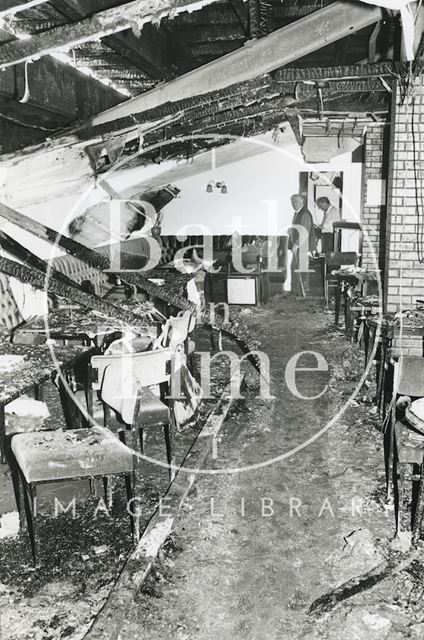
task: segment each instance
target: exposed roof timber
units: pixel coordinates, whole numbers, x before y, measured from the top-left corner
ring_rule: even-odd
[[[381,18],[381,9],[358,2],[345,2],[340,0],[276,31],[261,39],[250,41],[243,47],[154,89],[128,101],[123,105],[108,110],[94,117],[91,121],[91,125],[98,125],[156,107],[172,100],[179,100],[192,96],[194,86],[198,95],[222,89],[236,82],[246,81],[274,70],[376,22]]]
[[[124,96],[114,91],[111,87],[107,87],[93,78],[85,76],[69,65],[65,65],[51,57],[45,57],[36,65],[30,65],[28,69],[28,78],[30,89],[30,96],[26,103],[17,102],[25,94],[25,70],[23,65],[14,68],[10,68],[0,73],[0,98],[2,115],[13,116],[27,127],[34,125],[41,125],[49,129],[49,136],[55,130],[66,125],[78,118],[83,118],[124,100]]]
[[[275,17],[285,18],[288,17],[298,17],[306,15],[315,11],[323,6],[330,4],[333,0],[285,0],[281,4],[274,6],[274,13]]]
[[[244,127],[249,121],[253,121],[259,126],[270,117],[277,118],[280,123],[285,121],[287,117],[287,104],[294,104],[300,109],[308,109],[316,107],[316,96],[306,96],[295,103],[293,101],[288,103],[279,97],[259,100],[255,103],[247,105],[241,105],[236,108],[220,112],[212,116],[200,117],[191,123],[177,123],[172,127],[166,128],[166,137],[163,133],[163,129],[159,129],[145,136],[144,141],[146,147],[157,144],[170,139],[178,140],[178,138],[194,136],[201,136],[207,132],[214,133],[226,128],[238,125]],[[374,92],[350,94],[339,92],[325,96],[323,101],[324,107],[337,100],[337,108],[342,104],[344,112],[366,113],[375,111],[382,112],[387,111],[389,103],[388,94]]]
[[[272,31],[273,6],[270,0],[247,0],[247,4],[249,13],[249,26],[250,36],[257,38],[265,36]]]
[[[353,83],[363,84],[362,80],[371,80],[373,87],[380,88],[381,84],[380,77],[384,77],[389,83],[393,74],[393,65],[389,63],[371,64],[297,69],[293,68],[282,68],[270,75],[263,75],[248,81],[234,84],[222,89],[201,95],[166,103],[151,109],[93,127],[88,125],[79,131],[79,136],[84,139],[88,139],[125,129],[165,119],[174,119],[180,122],[191,122],[197,118],[214,114],[227,109],[231,109],[257,101],[263,97],[277,95],[291,94],[291,100],[285,104],[293,104],[297,101],[294,96],[294,88],[300,81],[327,83],[330,89],[335,82],[340,83],[336,89],[341,88],[343,83],[347,83],[347,91],[361,91],[363,86],[353,86]],[[299,93],[302,93],[303,87],[299,87]]]
[[[242,36],[238,38],[226,41],[197,43],[194,45],[189,45],[189,50],[194,54],[200,57],[206,56],[216,58],[238,49],[243,43],[243,38]]]
[[[55,51],[72,47],[85,42],[125,30],[135,25],[140,29],[145,23],[157,21],[170,13],[175,14],[185,10],[194,11],[218,0],[148,0],[133,0],[122,6],[114,7],[100,12],[74,23],[66,24],[33,36],[27,40],[18,40],[0,46],[0,70],[33,58],[43,56]]]
[[[219,43],[220,41],[243,40],[247,37],[242,28],[242,27],[235,23],[230,23],[221,25],[217,29],[216,25],[201,25],[195,29],[191,29],[184,34],[184,42],[190,45],[196,43],[200,44],[208,42]]]
[[[247,9],[245,3],[241,0],[229,0],[229,5],[235,16],[246,38],[249,34],[249,17]]]
[[[161,79],[168,76],[172,67],[179,73],[184,73],[197,66],[194,57],[186,50],[175,36],[166,31],[162,26],[160,30],[147,23],[138,38],[129,30],[124,33],[117,33],[104,38],[101,43],[125,59],[121,62],[129,61],[138,68],[148,73],[152,78]],[[55,0],[55,8],[66,17],[74,21],[86,18],[90,13],[94,13],[98,5],[96,0],[59,0]],[[178,47],[178,56],[173,55]],[[93,46],[94,42],[85,46]],[[171,73],[171,77],[176,74]]]
[[[3,18],[8,15],[12,15],[21,11],[29,9],[38,5],[45,4],[50,0],[2,0],[2,5],[0,8],[0,18]]]

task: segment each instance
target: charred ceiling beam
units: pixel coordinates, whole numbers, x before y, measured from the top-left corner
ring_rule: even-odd
[[[296,21],[258,40],[250,41],[243,47],[135,98],[122,105],[99,114],[91,120],[90,125],[98,125],[112,121],[162,105],[171,100],[179,100],[192,96],[194,86],[198,95],[223,89],[236,82],[243,82],[275,70],[346,36],[374,23],[380,19],[382,13],[379,8],[359,2],[346,2],[339,0],[333,4]]]
[[[335,0],[283,0],[285,1],[273,7],[274,18],[288,18],[305,16],[316,11],[324,6],[331,4]]]
[[[241,0],[229,0],[229,5],[235,16],[242,30],[245,37],[250,37],[249,28],[249,14],[245,3]]]
[[[290,82],[328,80],[343,79],[348,80],[385,77],[389,77],[393,76],[395,68],[392,62],[378,62],[380,63],[368,64],[364,63],[360,64],[346,65],[339,65],[328,67],[284,68],[280,69],[273,74],[273,78],[277,81],[282,82]]]
[[[100,109],[110,106],[124,100],[124,96],[105,86],[93,78],[87,77],[70,66],[48,57],[28,66],[27,75],[29,90],[29,96],[26,103],[19,103],[25,92],[25,70],[22,64],[0,73],[0,97],[2,113],[12,115],[16,112],[17,118],[25,122],[26,126],[37,125],[43,125],[51,128],[62,126],[85,114],[94,113]]]
[[[104,10],[73,23],[67,24],[33,36],[29,39],[13,41],[0,47],[0,70],[36,57],[47,55],[54,51],[75,46],[82,43],[126,30],[133,27],[139,31],[145,23],[155,21],[172,12],[174,14],[186,10],[195,10],[208,3],[217,0],[152,0],[148,3],[144,0],[133,0],[124,5]]]
[[[170,17],[164,20],[166,24],[176,30],[185,32],[187,29],[196,28],[204,26],[230,24],[239,25],[240,23],[229,3],[224,1],[205,6],[201,11],[194,13],[185,12],[178,15],[178,19],[174,20]],[[235,4],[244,5],[243,0],[234,0]]]
[[[179,122],[172,126],[166,127],[166,137],[163,128],[145,136],[146,147],[160,143],[163,140],[177,139],[192,135],[217,132],[221,132],[223,127],[248,125],[250,121],[261,122],[273,116],[280,122],[286,120],[292,111],[286,107],[291,104],[299,109],[313,109],[316,104],[316,97],[312,95],[306,95],[296,101],[288,101],[285,96],[279,96],[263,97],[254,103],[234,106],[211,115],[206,112],[200,112],[198,118],[190,123]],[[323,107],[329,106],[334,112],[340,107],[343,112],[349,112],[366,114],[371,111],[383,112],[387,111],[389,103],[388,93],[366,92],[359,92],[347,94],[340,92],[329,92],[323,95]],[[164,149],[168,148],[167,142]]]
[[[145,72],[152,78],[161,79],[165,77],[172,77],[177,73],[184,73],[197,66],[194,58],[173,35],[163,26],[157,29],[146,23],[137,38],[131,30],[105,37],[102,41],[104,45],[138,68]],[[96,0],[86,0],[75,2],[68,0],[56,0],[55,8],[67,18],[74,21],[86,18],[89,13],[94,13],[98,5]]]
[[[247,0],[247,4],[249,13],[249,24],[250,36],[254,38],[259,38],[266,35],[272,31],[272,27],[273,7],[270,0]]]
[[[9,15],[13,15],[21,11],[29,9],[38,5],[45,4],[50,0],[2,0],[0,11],[0,18],[3,18]]]
[[[215,25],[200,25],[197,27],[184,32],[184,42],[190,45],[194,43],[203,43],[210,42],[219,43],[220,41],[241,40],[245,40],[247,36],[242,27],[234,23],[220,25],[217,29]]]
[[[209,58],[216,58],[222,56],[239,48],[243,43],[243,37],[236,39],[232,39],[227,41],[205,42],[193,45],[189,47],[191,52],[201,57],[207,56]]]
[[[393,63],[378,63],[371,65],[367,64],[331,67],[305,68],[306,69],[286,68],[280,69],[271,75],[264,75],[249,81],[234,84],[224,89],[167,103],[155,108],[94,127],[83,128],[79,133],[81,138],[88,139],[137,125],[156,121],[174,116],[179,120],[191,120],[204,110],[209,114],[224,110],[226,102],[239,105],[256,99],[258,92],[265,91],[268,95],[290,93],[294,96],[295,87],[300,81],[328,83],[330,88],[336,80],[341,85],[345,82],[353,87],[352,83],[358,83],[372,81],[372,86],[379,88],[383,86],[379,78],[383,78],[390,83],[393,76]],[[291,103],[296,101],[295,96]],[[363,88],[362,84],[358,90]]]

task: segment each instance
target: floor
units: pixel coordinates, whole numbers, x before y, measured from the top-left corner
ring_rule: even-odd
[[[331,326],[332,317],[323,313],[322,302],[276,298],[265,310],[245,312],[245,319],[259,332],[264,350],[271,358],[273,401],[258,401],[250,397],[241,413],[228,420],[216,460],[210,459],[207,468],[224,473],[200,477],[175,530],[172,549],[165,555],[120,632],[121,640],[145,637],[154,640],[173,638],[180,640],[299,640],[326,638],[353,640],[404,637],[406,621],[395,616],[387,597],[374,588],[374,600],[357,596],[323,621],[308,615],[308,608],[315,599],[350,578],[365,573],[380,563],[394,533],[393,512],[385,507],[383,461],[378,419],[365,386],[354,399],[350,399],[362,370],[362,354]],[[288,360],[300,351],[313,351],[324,356],[330,371],[297,373],[297,388],[301,396],[318,396],[328,384],[327,391],[314,400],[301,400],[289,391],[285,374]],[[309,441],[341,410],[345,411],[326,433],[296,453],[289,452]],[[285,460],[268,464],[271,459],[287,453]],[[239,473],[224,472],[242,466],[245,470]]]
[[[242,316],[259,335],[263,351],[270,357],[273,399],[257,399],[258,376],[250,370],[245,401],[237,402],[216,445],[216,456],[210,456],[178,518],[175,530],[127,618],[119,621],[119,636],[114,640],[133,640],[143,637],[153,640],[316,640],[374,640],[424,637],[424,616],[422,606],[424,570],[421,563],[345,601],[323,617],[308,614],[312,601],[353,577],[360,576],[386,560],[394,533],[394,517],[385,500],[383,458],[379,420],[372,405],[372,386],[367,383],[354,395],[363,368],[362,353],[332,326],[332,316],[324,312],[322,301],[278,297],[263,309],[246,309]],[[123,531],[123,521],[115,520],[113,533],[107,520],[97,522],[97,535],[105,535],[110,554],[106,557],[93,552],[103,541],[93,543],[93,530],[84,555],[75,545],[38,580],[30,570],[21,579],[17,543],[9,543],[7,569],[0,572],[0,604],[2,608],[4,637],[12,640],[31,639],[82,638],[108,590],[127,548],[123,542],[115,548],[114,536]],[[289,360],[301,352],[312,352],[301,356],[297,366],[316,370],[293,373]],[[85,570],[71,568],[86,561],[91,566],[83,589],[80,584]],[[38,624],[21,625],[29,606]],[[84,527],[85,512],[80,513],[76,531]],[[34,587],[28,590],[24,585],[27,578]],[[14,574],[16,588],[6,571]],[[64,531],[53,542],[60,544]]]

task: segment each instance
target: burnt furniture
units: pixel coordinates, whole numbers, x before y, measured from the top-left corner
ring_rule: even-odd
[[[344,284],[350,275],[347,271],[341,268],[345,266],[357,266],[358,255],[354,252],[330,252],[325,255],[323,278],[326,304],[328,309],[330,293],[331,288],[336,297],[335,325],[338,325],[341,297],[345,290]]]
[[[10,437],[7,436],[5,426],[5,406],[25,393],[32,393],[37,399],[41,399],[42,385],[57,374],[59,366],[63,376],[71,378],[75,367],[80,366],[86,368],[91,351],[81,346],[58,346],[54,348],[55,362],[47,345],[16,345],[10,343],[8,334],[1,334],[0,355],[22,356],[24,360],[23,366],[0,374],[0,449],[2,461],[9,457],[10,445]],[[72,416],[67,413],[69,406],[65,401],[69,397],[60,378],[58,381],[59,389],[65,413],[65,419],[68,425],[72,426]]]
[[[162,253],[170,261],[177,251],[183,247],[187,247],[187,253],[190,254],[190,247],[196,247],[196,251],[200,257],[204,257],[202,249],[198,247],[204,245],[213,246],[213,270],[207,273],[204,283],[205,302],[228,302],[228,277],[241,278],[253,277],[256,281],[248,286],[257,291],[257,298],[259,302],[266,302],[273,294],[282,293],[287,271],[287,236],[261,236],[260,248],[255,246],[256,236],[245,236],[239,237],[243,249],[242,256],[242,265],[254,267],[252,274],[243,274],[237,271],[237,267],[232,259],[232,236],[215,236],[211,237],[195,236],[189,236],[183,241],[178,240],[175,236],[162,236],[161,240],[163,244]],[[271,250],[276,254],[273,260],[270,254]]]
[[[417,356],[400,356],[394,366],[394,399],[404,396],[398,403],[398,407],[393,406],[393,419],[390,424],[391,429],[386,434],[386,459],[393,462],[392,467],[397,531],[412,531],[414,541],[418,542],[424,506],[422,491],[422,485],[424,454],[424,428],[422,400],[417,401],[420,406],[415,412],[413,407],[418,403],[410,400],[424,398],[424,359]],[[398,414],[395,421],[396,410]]]
[[[171,439],[173,418],[170,412],[172,408],[172,402],[169,398],[169,384],[171,376],[171,364],[172,352],[170,348],[149,351],[119,354],[93,356],[91,360],[90,371],[91,389],[95,392],[100,392],[103,403],[105,425],[110,423],[110,408],[115,411],[116,419],[114,423],[116,429],[124,437],[131,420],[138,389],[138,402],[137,415],[141,454],[145,454],[145,428],[154,428],[163,427],[164,431],[170,481],[174,473]],[[155,395],[149,387],[155,385],[160,385],[160,396]],[[92,400],[88,404],[89,414],[93,414]]]

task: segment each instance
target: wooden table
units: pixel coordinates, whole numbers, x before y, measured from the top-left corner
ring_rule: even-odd
[[[58,372],[58,364],[63,374],[71,372],[79,365],[86,368],[93,350],[81,345],[55,346],[54,351],[58,363],[55,363],[48,345],[34,345],[14,344],[10,343],[10,335],[6,333],[0,333],[0,355],[24,356],[24,364],[6,372],[0,372],[0,448],[3,460],[5,449],[5,406],[25,393],[34,393],[36,398],[40,398],[42,385]],[[69,399],[66,389],[60,384],[59,389],[63,406],[65,410],[65,419],[69,425],[71,418],[67,410]]]
[[[369,336],[368,328],[366,325],[367,318],[371,316],[376,317],[381,317],[382,309],[380,298],[376,295],[369,296],[360,296],[353,299],[350,306],[350,309],[352,321],[352,339],[356,339],[359,344],[364,344],[365,348],[365,367],[368,362],[368,347],[367,343]]]
[[[377,282],[379,271],[364,270],[340,269],[329,274],[326,278],[336,280],[335,311],[335,323],[337,327],[339,323],[341,305],[342,299],[344,303],[345,324],[346,332],[350,332],[351,328],[351,321],[349,300],[352,296],[354,291],[359,289],[362,295],[366,295],[369,282]]]

